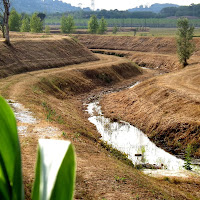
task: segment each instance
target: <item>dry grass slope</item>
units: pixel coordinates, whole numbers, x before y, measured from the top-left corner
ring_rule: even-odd
[[[35,39],[31,38],[26,40],[12,40],[12,46],[7,46],[4,42],[0,42],[0,78],[24,72],[33,71],[42,69],[55,68],[75,64],[92,61],[98,60],[99,59],[86,48],[78,43],[74,40],[68,37],[65,37],[54,40],[51,38],[39,39]]]
[[[141,129],[156,143],[169,151],[177,154],[183,152],[187,145],[191,144],[193,148],[193,156],[200,157],[200,89],[200,69],[199,65],[188,67],[178,72],[165,75],[145,81],[132,89],[121,92],[117,94],[113,94],[106,96],[102,103],[105,111],[110,117],[119,118],[134,124]]]
[[[91,49],[95,49],[103,51],[111,52],[115,52],[118,54],[125,54],[125,57],[139,65],[145,67],[163,71],[165,72],[176,71],[182,67],[179,63],[178,58],[176,54],[176,42],[175,38],[171,37],[144,37],[122,36],[110,36],[88,35],[76,35],[75,37],[84,45]],[[200,39],[195,37],[194,41],[196,45],[196,50],[192,59],[189,63],[194,63],[199,62],[200,50]]]

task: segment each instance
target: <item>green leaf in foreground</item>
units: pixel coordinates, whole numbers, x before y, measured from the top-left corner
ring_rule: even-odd
[[[75,159],[74,150],[71,143],[67,141],[47,140],[41,139],[39,141],[38,156],[36,168],[36,173],[34,186],[32,196],[32,200],[48,200],[52,199],[61,200],[66,199],[64,200],[69,200],[73,199],[73,195],[75,182]]]
[[[4,199],[5,200],[9,199],[16,200],[20,200],[24,198],[22,178],[21,161],[20,146],[18,138],[16,123],[16,121],[13,113],[11,109],[6,102],[1,96],[0,99],[0,142],[1,140],[0,149],[0,199]]]

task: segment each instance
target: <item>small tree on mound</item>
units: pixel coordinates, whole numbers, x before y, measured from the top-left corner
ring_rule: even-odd
[[[24,17],[26,18],[22,19],[22,23],[20,31],[23,32],[30,32],[30,19],[28,17]]]
[[[30,21],[30,26],[31,32],[35,33],[39,33],[43,31],[43,23],[41,19],[39,18],[37,13],[34,13],[31,18]]]
[[[14,9],[12,9],[10,13],[9,22],[10,30],[13,31],[20,31],[21,19],[21,17],[19,13],[16,13],[18,12]]]
[[[99,27],[98,22],[96,15],[92,15],[88,23],[88,31],[93,34],[97,33]]]
[[[179,19],[177,23],[178,30],[177,33],[177,51],[180,62],[183,66],[184,67],[188,65],[188,64],[187,60],[190,58],[194,51],[195,47],[194,43],[192,41],[193,36],[194,32],[194,27],[189,25],[188,19],[186,18],[182,18],[184,19]]]
[[[98,33],[100,34],[104,34],[107,30],[107,23],[105,19],[103,18],[105,17],[102,17],[99,23]]]
[[[68,15],[68,17],[65,17],[63,14],[61,21],[61,32],[64,33],[72,33],[75,29],[75,23],[73,17],[74,16]]]
[[[115,34],[118,32],[118,27],[115,25],[113,28],[112,33]]]
[[[45,33],[49,34],[50,32],[50,27],[49,26],[45,26]]]

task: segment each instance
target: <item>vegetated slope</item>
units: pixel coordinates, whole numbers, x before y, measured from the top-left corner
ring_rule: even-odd
[[[33,39],[13,39],[11,42],[12,46],[7,46],[4,42],[0,42],[0,78],[15,74],[42,69],[61,67],[67,65],[75,64],[85,62],[98,60],[98,58],[85,47],[80,44],[74,40],[68,37],[65,37],[57,39],[53,38],[39,39],[37,38]]]
[[[121,54],[125,54],[127,58],[141,66],[144,66],[150,68],[159,69],[163,71],[168,72],[180,69],[182,67],[179,63],[178,58],[176,54],[176,42],[175,37],[145,37],[123,36],[108,36],[86,35],[76,35],[75,37],[83,44],[91,49],[96,49],[109,51],[114,52],[116,51],[119,55],[121,49],[121,53]],[[196,57],[200,55],[200,41],[199,37],[194,39],[196,46],[196,50],[194,54],[192,62],[196,62],[197,58]],[[123,53],[122,51],[127,51]]]
[[[193,156],[200,157],[200,79],[200,65],[196,65],[194,66],[190,66],[178,72],[165,75],[145,81],[131,89],[122,92],[109,95],[104,98],[102,102],[104,112],[109,116],[113,118],[122,119],[129,122],[144,131],[155,143],[169,151],[178,154],[184,151],[188,144],[191,144],[193,152]]]

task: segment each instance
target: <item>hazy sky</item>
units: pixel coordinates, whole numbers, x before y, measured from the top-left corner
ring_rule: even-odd
[[[140,5],[145,5],[150,6],[151,4],[158,3],[171,3],[181,5],[189,5],[193,3],[196,4],[200,3],[200,0],[141,0],[143,1],[135,0],[94,0],[95,2],[95,9],[112,9],[125,10],[127,9],[136,7]],[[82,7],[91,7],[91,0],[61,0],[68,3],[69,3],[74,6],[78,6],[79,3],[83,4],[82,5]]]

